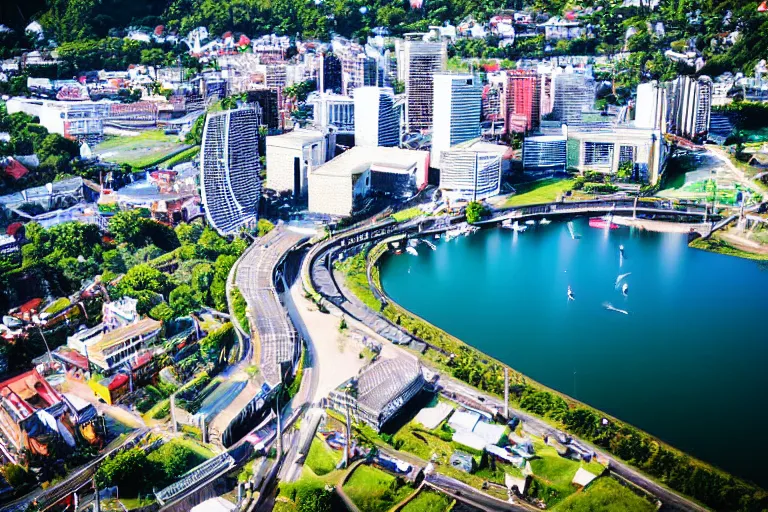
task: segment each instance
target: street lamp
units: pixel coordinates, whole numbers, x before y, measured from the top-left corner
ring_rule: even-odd
[[[39,316],[35,314],[32,318],[33,323],[37,326],[40,334],[44,342],[49,358],[49,363],[53,363],[52,356],[50,349],[48,345],[42,329],[41,327],[42,321]]]

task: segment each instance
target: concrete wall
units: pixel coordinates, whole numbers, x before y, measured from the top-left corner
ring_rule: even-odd
[[[347,216],[351,215],[353,207],[353,191],[352,178],[349,176],[341,176],[322,174],[310,173],[308,180],[309,189],[308,200],[308,207],[309,211],[319,213],[342,216]]]
[[[278,191],[288,191],[293,192],[294,184],[294,158],[299,158],[303,168],[302,153],[300,149],[281,147],[270,143],[268,137],[266,147],[266,154],[267,176],[266,188]],[[304,185],[302,193],[306,193],[306,188]]]

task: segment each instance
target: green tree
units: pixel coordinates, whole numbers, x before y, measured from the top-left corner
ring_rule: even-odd
[[[330,512],[333,508],[333,491],[326,487],[312,487],[306,486],[300,488],[297,492],[296,500],[299,512]]]
[[[199,297],[203,303],[210,305],[210,295],[211,297],[210,289],[214,279],[214,270],[212,265],[208,263],[203,263],[196,265],[192,271],[192,277],[191,284],[192,288]]]
[[[121,281],[119,285],[122,290],[149,291],[155,293],[164,293],[167,283],[167,277],[159,270],[146,264],[139,264],[129,270]]]
[[[259,219],[257,226],[258,236],[261,237],[265,235],[271,231],[275,226],[273,223],[266,219]]]
[[[179,241],[182,245],[189,245],[197,243],[203,231],[202,225],[198,223],[183,223],[178,225],[175,229],[176,234]]]
[[[149,461],[155,464],[163,475],[166,483],[172,482],[194,467],[200,462],[200,458],[197,454],[187,447],[175,442],[168,442],[148,455]]]
[[[144,219],[138,210],[128,210],[118,212],[109,219],[108,227],[118,243],[125,243],[133,247],[138,247],[144,245],[145,241],[143,226]]]
[[[487,210],[480,202],[472,201],[467,205],[466,210],[466,216],[467,222],[471,223],[475,223],[479,221],[483,216],[487,214]]]
[[[139,492],[144,490],[155,482],[157,474],[155,467],[148,459],[143,450],[139,448],[133,448],[119,452],[114,456],[103,461],[97,470],[96,479],[100,487],[118,486],[122,495],[127,496],[136,496]]]
[[[165,302],[161,302],[161,303],[153,307],[148,313],[150,317],[156,320],[164,322],[168,322],[176,318],[176,314],[173,308]]]
[[[170,292],[169,301],[171,307],[177,316],[183,316],[187,315],[191,312],[196,311],[200,308],[200,301],[190,286],[186,285],[181,285]]]
[[[141,64],[152,66],[158,66],[164,63],[166,56],[161,48],[152,48],[148,49],[141,50]]]

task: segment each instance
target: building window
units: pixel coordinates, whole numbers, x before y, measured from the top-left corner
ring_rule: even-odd
[[[611,166],[613,159],[614,143],[606,143],[586,142],[584,145],[585,154],[584,159],[584,165],[588,166],[594,165]]]
[[[619,164],[626,162],[630,162],[634,163],[635,159],[635,146],[627,146],[623,145],[620,147]]]

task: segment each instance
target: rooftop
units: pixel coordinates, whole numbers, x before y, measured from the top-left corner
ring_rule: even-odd
[[[429,156],[429,152],[402,149],[393,147],[361,146],[355,146],[347,151],[312,171],[313,175],[347,177],[362,173],[373,166],[407,169],[415,165],[420,167],[425,164]]]
[[[322,141],[324,137],[323,133],[317,130],[305,129],[296,129],[294,130],[280,135],[268,136],[266,138],[266,144],[269,146],[283,147],[299,149],[308,143],[318,142]]]
[[[92,346],[91,350],[96,351],[102,351],[122,341],[142,335],[146,335],[154,331],[159,330],[162,326],[162,322],[148,318],[144,318],[138,322],[106,332],[99,341]]]
[[[358,380],[357,387],[358,403],[374,412],[378,412],[404,392],[407,387],[421,374],[421,368],[417,359],[406,356],[402,356],[392,359],[386,359],[378,361],[363,371]]]

